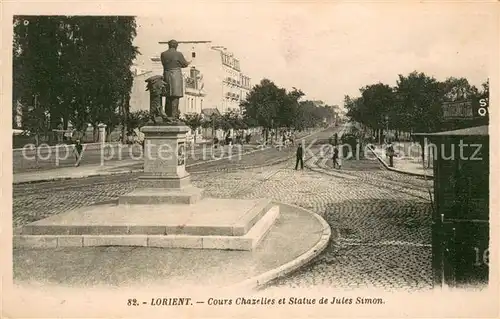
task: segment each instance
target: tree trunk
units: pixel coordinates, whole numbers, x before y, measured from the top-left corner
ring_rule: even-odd
[[[425,164],[425,138],[419,138],[419,142],[421,146],[422,151],[421,154],[422,162],[424,166]]]
[[[109,126],[105,129],[106,141],[111,142],[111,136],[113,130],[114,132],[114,127],[109,127]]]
[[[69,139],[66,136],[66,132],[68,129],[69,120],[67,115],[64,115],[63,118],[63,128],[65,131],[63,134],[63,141],[65,141]]]
[[[36,165],[37,169],[39,165],[38,159],[38,155],[39,153],[38,148],[40,143],[39,142],[39,132],[37,131],[35,135],[35,157]]]
[[[127,124],[129,116],[129,100],[125,98],[122,104],[122,130],[121,137],[122,137],[121,141],[124,145],[127,141],[127,133],[128,131]]]

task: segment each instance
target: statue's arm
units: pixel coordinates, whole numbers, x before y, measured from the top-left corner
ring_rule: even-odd
[[[192,61],[187,61],[184,56],[180,51],[179,53],[179,61],[180,63],[182,68],[186,68],[191,62]]]

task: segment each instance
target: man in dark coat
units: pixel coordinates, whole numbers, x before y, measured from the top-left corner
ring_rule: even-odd
[[[81,143],[80,144],[80,140],[76,140],[75,147],[74,145],[75,162],[75,166],[79,166],[82,157],[82,153],[83,147]]]
[[[178,42],[174,40],[170,40],[168,43],[169,49],[161,53],[161,60],[164,70],[163,79],[166,85],[166,99],[165,112],[167,117],[175,119],[179,116],[179,100],[183,95],[183,77],[181,69],[188,67],[191,61],[187,61],[181,52],[177,51]]]
[[[298,168],[299,162],[300,162],[301,169],[303,169],[303,149],[301,144],[299,144],[299,145],[296,152],[296,161],[295,170],[299,169]]]
[[[390,167],[394,167],[394,163],[393,160],[395,153],[394,147],[393,147],[392,143],[390,143],[387,148],[387,155],[389,158],[389,165]]]
[[[338,165],[340,169],[340,166],[338,161],[339,157],[339,151],[337,147],[335,146],[333,153],[333,168],[336,168]]]

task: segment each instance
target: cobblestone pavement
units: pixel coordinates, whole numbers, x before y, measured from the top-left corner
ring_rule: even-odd
[[[327,286],[341,289],[375,287],[389,290],[402,289],[431,289],[431,259],[430,236],[431,214],[429,200],[425,196],[425,182],[417,178],[381,170],[378,161],[365,160],[346,162],[341,171],[334,170],[326,164],[323,168],[316,165],[312,170],[294,171],[294,158],[276,165],[266,165],[266,156],[260,159],[265,164],[261,168],[212,170],[200,166],[192,176],[192,184],[206,189],[206,196],[224,198],[249,198],[270,197],[276,200],[310,209],[324,217],[332,228],[332,240],[325,251],[309,265],[284,278],[273,281],[267,288],[272,290],[278,287],[292,287],[309,288],[313,286]],[[135,176],[120,176],[112,179],[108,177],[50,183],[32,185],[14,186],[14,225],[18,226],[50,215],[85,205],[112,199],[133,189],[135,184]],[[246,160],[255,164],[259,160],[255,158]]]
[[[333,176],[341,180],[354,180],[371,185],[405,193],[412,196],[426,200],[430,200],[429,192],[433,190],[433,181],[424,179],[423,177],[419,177],[403,174],[385,169],[376,159],[347,160],[343,161],[343,165],[342,169],[334,169],[330,155],[325,156],[319,156],[306,161],[306,166],[314,171]],[[319,147],[315,147],[312,152],[318,152]]]

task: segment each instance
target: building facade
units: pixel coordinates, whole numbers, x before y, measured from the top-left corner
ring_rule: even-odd
[[[188,82],[195,81],[194,86],[198,88],[202,87],[202,92],[203,96],[191,95],[191,92],[187,91],[182,103],[186,104],[186,110],[190,110],[198,112],[205,108],[215,108],[221,113],[232,111],[240,112],[240,104],[247,96],[251,88],[251,79],[241,69],[239,59],[225,48],[208,44],[196,44],[195,48],[188,44],[180,43],[178,49],[189,60],[193,51],[196,57],[192,58],[191,69],[185,69],[189,79]],[[162,72],[162,68],[159,56],[151,59],[156,65],[154,73]]]
[[[134,66],[132,69],[133,77],[134,75],[130,98],[130,111],[132,112],[140,110],[149,110],[149,93],[146,89],[146,83],[145,81],[148,77],[152,76],[152,72],[150,70],[146,70],[140,69]]]

